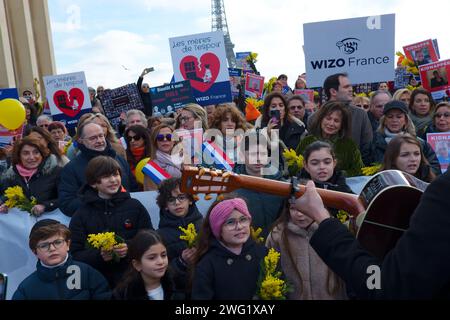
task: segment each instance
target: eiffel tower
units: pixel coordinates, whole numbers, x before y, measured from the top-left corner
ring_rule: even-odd
[[[234,45],[231,40],[228,28],[225,10],[224,4],[224,0],[211,0],[212,27],[212,31],[222,30],[224,34],[225,47],[229,68],[236,68],[236,61],[234,51]]]

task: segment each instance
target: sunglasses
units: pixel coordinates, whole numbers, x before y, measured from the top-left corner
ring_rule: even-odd
[[[435,118],[439,118],[443,117],[446,118],[450,117],[450,113],[448,112],[444,112],[446,113],[437,113],[435,114]]]
[[[167,141],[171,141],[172,137],[172,134],[165,134],[167,135],[162,134],[159,134],[156,136],[156,140],[159,141],[164,141],[165,138]]]
[[[362,105],[358,105],[360,104],[356,105],[357,107],[365,109],[369,109],[369,105],[366,104]]]
[[[302,110],[304,107],[301,105],[295,106],[297,105],[293,105],[288,108],[291,110],[296,110],[294,109]]]
[[[141,137],[143,136],[137,135],[133,136],[129,136],[127,137],[128,141],[134,141],[132,140],[137,141],[138,141],[143,138]]]

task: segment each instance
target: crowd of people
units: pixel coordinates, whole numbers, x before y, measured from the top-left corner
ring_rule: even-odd
[[[200,213],[193,195],[180,192],[183,166],[205,162],[216,169],[221,167],[195,148],[195,129],[200,128],[205,132],[215,128],[211,140],[232,160],[234,173],[281,181],[290,181],[292,176],[313,181],[316,187],[353,194],[345,178],[363,175],[363,167],[378,166],[383,170],[397,169],[429,183],[441,175],[440,158],[426,140],[426,133],[450,132],[450,104],[445,101],[436,104],[429,92],[420,87],[410,92],[407,88],[391,92],[384,82],[368,99],[354,96],[351,80],[345,72],[324,78],[323,91],[327,100],[306,101],[287,86],[287,76],[281,74],[270,92],[266,92],[257,117],[247,112],[241,96],[233,102],[203,107],[196,104],[189,104],[167,116],[153,115],[149,85],[143,82],[147,69],[139,77],[138,85],[144,106],[144,110],[131,110],[124,114],[120,125],[114,129],[100,104],[104,87],[90,88],[92,112],[83,115],[72,133],[60,122],[43,113],[38,103],[23,100],[27,113],[24,137],[1,149],[0,213],[8,213],[5,192],[8,187],[20,186],[28,198],[36,198],[30,213],[38,217],[58,208],[71,219],[68,227],[46,216],[32,228],[29,238],[29,247],[38,259],[36,270],[20,284],[12,299],[21,300],[46,299],[109,299],[130,300],[251,299],[255,297],[262,261],[271,247],[281,253],[280,269],[293,288],[287,299],[353,299],[356,292],[343,281],[341,273],[334,273],[310,245],[309,240],[319,227],[317,221],[307,216],[288,198],[244,188],[215,201],[205,216]],[[149,213],[141,203],[131,197],[130,192],[153,191],[158,192],[159,226],[153,225]],[[88,235],[114,231],[124,242],[108,250],[86,247]],[[138,183],[137,165],[148,157],[172,177],[161,182],[146,176]],[[67,289],[68,268],[75,265],[83,271],[79,287]],[[199,235],[196,245],[191,247],[179,236],[192,223]],[[303,158],[302,165],[293,171],[284,153],[291,151]],[[294,89],[306,89],[306,76],[302,73],[295,82]],[[261,228],[262,242],[252,236],[252,231]],[[329,215],[337,217],[340,208],[329,207]],[[194,138],[186,148],[183,132]]]

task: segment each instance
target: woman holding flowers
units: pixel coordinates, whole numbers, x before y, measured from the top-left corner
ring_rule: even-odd
[[[273,228],[267,239],[266,244],[267,248],[273,248],[281,253],[281,267],[286,277],[287,281],[293,289],[292,291],[287,293],[287,298],[293,300],[323,300],[346,299],[347,297],[343,281],[336,276],[321,259],[309,244],[309,239],[319,226],[310,218],[298,211],[290,201],[286,200],[283,212]]]
[[[198,248],[195,258],[195,269],[193,277],[192,299],[203,300],[248,300],[253,298],[257,293],[258,276],[261,270],[261,263],[268,250],[262,245],[256,243],[250,236],[250,226],[252,220],[245,201],[239,198],[232,198],[215,202],[211,207],[204,221],[200,235]]]
[[[75,260],[87,263],[102,273],[108,281],[112,289],[117,284],[128,265],[126,261],[128,249],[127,242],[135,236],[140,229],[153,229],[149,214],[143,205],[138,200],[131,198],[129,193],[121,185],[121,167],[117,161],[107,156],[98,156],[89,161],[86,171],[86,183],[78,193],[82,200],[82,205],[75,213],[71,220],[69,227],[72,233],[72,241],[70,250]],[[86,246],[86,242],[90,242],[92,246]]]
[[[2,176],[0,180],[0,186],[1,198],[0,212],[6,213],[9,207],[17,206],[10,201],[6,202],[8,200],[5,195],[5,191],[11,187],[16,187],[17,192],[22,194],[22,200],[29,203],[29,212],[35,216],[39,216],[45,212],[53,211],[58,208],[58,204],[57,185],[61,169],[58,165],[58,161],[56,156],[52,155],[47,147],[42,144],[36,138],[26,137],[14,144],[12,155],[12,165]],[[12,199],[12,195],[8,198]]]
[[[177,291],[187,294],[186,290],[188,279],[188,270],[192,267],[194,256],[196,252],[195,246],[196,242],[197,234],[202,224],[203,218],[196,205],[192,195],[180,192],[181,178],[170,178],[162,182],[159,188],[159,193],[156,200],[160,210],[160,219],[158,232],[166,244],[168,257],[172,271],[174,272],[174,279]]]

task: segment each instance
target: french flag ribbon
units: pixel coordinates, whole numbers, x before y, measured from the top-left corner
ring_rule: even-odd
[[[234,163],[229,158],[224,151],[211,141],[206,141],[202,143],[202,148],[203,152],[209,154],[212,159],[213,159],[215,164],[221,169],[224,169],[231,172],[234,167]]]
[[[142,172],[145,174],[150,177],[155,184],[159,185],[163,180],[171,178],[171,175],[169,174],[152,160],[151,160],[143,167]]]

